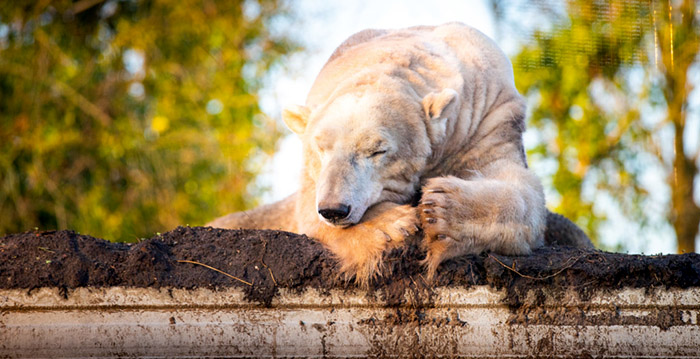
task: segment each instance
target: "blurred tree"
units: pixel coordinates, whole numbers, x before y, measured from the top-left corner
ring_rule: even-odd
[[[595,240],[602,216],[594,211],[594,203],[602,194],[614,200],[625,215],[644,226],[650,221],[643,209],[648,191],[660,189],[641,185],[641,177],[652,168],[664,168],[669,175],[667,181],[671,194],[668,218],[676,232],[679,252],[693,252],[700,222],[700,208],[694,200],[694,179],[698,173],[700,150],[683,143],[688,137],[699,137],[687,124],[688,102],[694,84],[687,80],[689,68],[699,62],[700,24],[696,0],[595,0],[543,1],[526,0],[524,4],[537,11],[536,29],[513,58],[517,86],[521,92],[529,97],[532,109],[531,125],[539,131],[539,144],[530,151],[532,158],[554,162],[553,187],[559,196],[555,209],[587,228]],[[524,16],[509,2],[491,0],[496,17],[513,32],[522,31]],[[585,193],[587,186],[596,194]]]
[[[283,0],[110,0],[48,1],[6,1],[0,4],[0,214],[0,234],[34,228],[68,228],[113,240],[130,241],[183,224],[200,224],[221,214],[251,206],[260,189],[252,181],[261,168],[264,157],[273,151],[279,130],[275,122],[261,115],[256,95],[266,72],[299,47],[285,35],[284,20],[291,16]]]

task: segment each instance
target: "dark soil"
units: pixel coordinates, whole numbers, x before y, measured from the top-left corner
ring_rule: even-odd
[[[335,259],[316,242],[302,235],[266,230],[226,230],[207,227],[179,227],[174,230],[136,244],[114,243],[69,231],[28,232],[0,237],[0,289],[19,288],[30,290],[41,287],[59,287],[67,297],[72,288],[116,286],[144,287],[211,288],[242,287],[249,300],[268,305],[281,287],[300,291],[309,286],[325,291],[334,288],[355,288],[355,283],[338,278]],[[418,262],[426,256],[419,248],[419,239],[410,238],[405,247],[387,254],[385,275],[371,283],[370,293],[377,293],[391,305],[403,304],[406,290],[420,302],[430,305],[433,286],[468,287],[474,285],[488,285],[507,290],[507,303],[515,308],[522,304],[528,291],[548,289],[548,295],[574,290],[585,298],[593,289],[631,287],[653,288],[658,286],[683,288],[700,286],[700,254],[650,256],[620,254],[558,246],[541,248],[530,256],[512,257],[493,254],[469,255],[445,262],[432,282],[427,281]],[[177,260],[197,261],[237,277],[240,281],[203,266]]]

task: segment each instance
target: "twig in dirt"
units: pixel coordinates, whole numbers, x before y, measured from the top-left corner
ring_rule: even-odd
[[[225,275],[233,279],[245,284],[252,287],[252,283],[248,282],[244,280],[229,274],[216,268],[210,266],[199,262],[186,260],[177,260],[177,262],[183,263],[187,263],[199,265],[215,271]]]
[[[46,247],[36,247],[40,250],[52,253],[55,253],[55,251],[51,250]]]
[[[277,283],[273,274],[270,268],[266,266],[266,267],[268,270],[272,280],[275,286],[277,286]]]
[[[515,262],[511,268],[505,264],[493,255],[489,253],[488,256],[493,259],[502,266],[522,277],[535,280],[543,280],[554,277],[561,273],[565,270],[571,268],[577,261],[583,257],[583,255],[574,258],[574,260],[569,264],[565,264],[561,269],[554,273],[543,277],[535,277],[520,273],[515,267]],[[572,259],[570,258],[567,263]]]
[[[260,261],[263,266],[268,270],[271,278],[275,286],[277,286],[277,283],[273,274],[271,270],[265,263],[263,259],[266,252],[266,248],[268,241],[264,240],[260,235],[259,238],[263,244],[263,249],[260,257]]]
[[[425,277],[424,277],[422,273],[419,273],[418,275],[420,278],[423,284],[423,285],[427,287],[428,286],[428,282]]]

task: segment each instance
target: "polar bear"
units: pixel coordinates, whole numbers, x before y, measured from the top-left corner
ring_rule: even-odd
[[[423,26],[394,30],[364,30],[350,37],[336,49],[317,77],[304,106],[293,106],[282,112],[286,125],[301,138],[303,145],[303,166],[299,192],[279,202],[219,218],[208,224],[214,227],[276,229],[305,234],[320,241],[340,260],[341,271],[363,283],[380,272],[382,252],[401,245],[406,237],[422,230],[427,256],[424,262],[431,276],[442,261],[459,255],[489,251],[511,255],[525,255],[543,245],[547,216],[542,186],[536,176],[528,169],[522,139],[526,106],[524,100],[515,88],[511,64],[502,51],[487,37],[475,29],[460,23],[449,23],[439,26]],[[584,235],[571,244],[591,247]]]

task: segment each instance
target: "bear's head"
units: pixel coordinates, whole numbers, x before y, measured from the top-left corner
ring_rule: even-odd
[[[420,180],[436,147],[445,139],[448,120],[456,114],[457,93],[451,89],[431,93],[421,98],[413,91],[388,91],[383,87],[371,86],[360,91],[350,91],[333,97],[324,104],[311,108],[304,106],[292,106],[283,111],[283,118],[288,127],[301,137],[304,148],[304,180],[309,180],[309,186],[315,185],[316,210],[322,221],[330,225],[346,227],[360,222],[367,209],[377,203],[388,201],[402,204],[410,202],[420,187]]]

